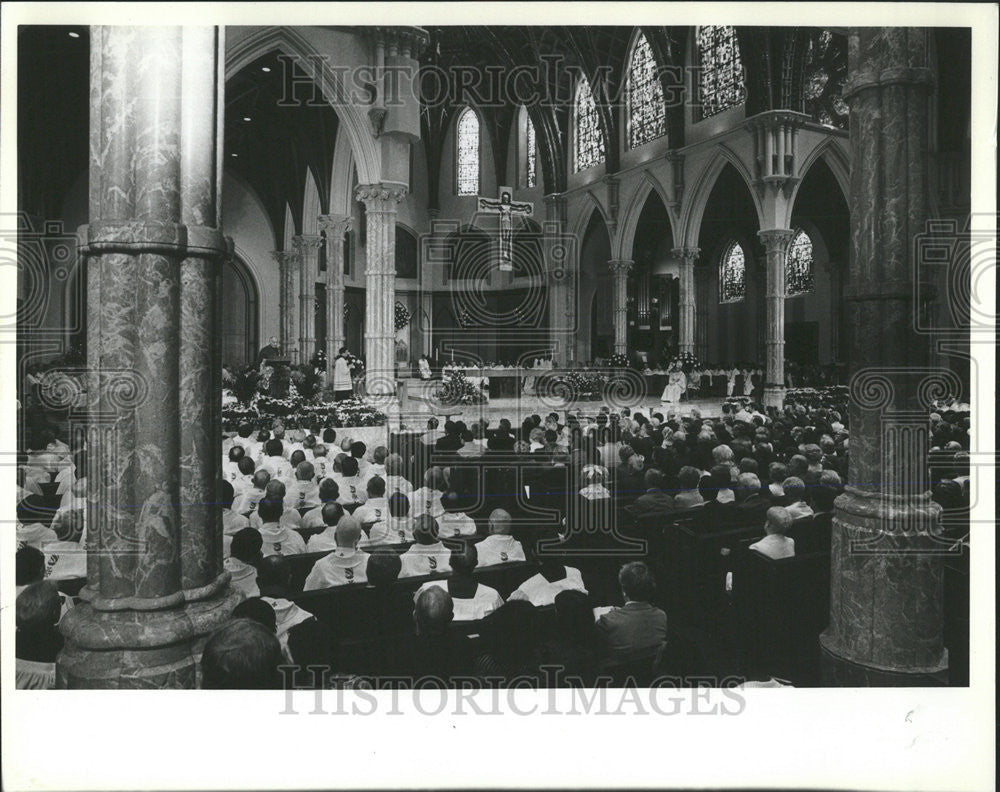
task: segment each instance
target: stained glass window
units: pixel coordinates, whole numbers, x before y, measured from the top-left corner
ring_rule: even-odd
[[[578,86],[575,107],[576,114],[574,172],[579,172],[603,162],[605,155],[605,143],[598,119],[598,113],[589,82],[583,77]]]
[[[536,186],[536,146],[535,129],[529,116],[526,120],[526,166],[525,187],[532,188]]]
[[[696,34],[700,65],[699,94],[702,118],[710,117],[745,101],[746,93],[743,71],[735,29],[731,26],[703,26],[698,28]]]
[[[645,36],[641,32],[636,41],[629,66],[626,86],[629,148],[635,148],[666,134],[666,122],[663,92],[652,50]]]
[[[720,264],[719,277],[719,297],[720,303],[729,303],[742,301],[746,293],[746,278],[745,255],[741,245],[734,240],[727,249]]]
[[[476,195],[479,191],[480,128],[478,116],[471,108],[466,108],[459,117],[457,128],[457,186],[459,195]]]
[[[842,96],[847,76],[846,39],[827,30],[818,30],[810,39],[805,61],[803,90],[804,110],[821,124],[843,129],[847,129],[849,112],[847,105]]]
[[[810,292],[813,287],[813,245],[808,235],[800,229],[794,236],[786,254],[786,269],[785,273],[786,287],[786,297]]]

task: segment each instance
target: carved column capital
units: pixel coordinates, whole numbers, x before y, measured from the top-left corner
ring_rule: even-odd
[[[634,261],[630,260],[609,260],[608,266],[613,275],[626,276],[634,268]]]
[[[794,235],[794,231],[790,229],[766,229],[758,231],[758,237],[764,246],[768,254],[779,251],[783,254]]]
[[[323,243],[323,238],[318,235],[296,235],[292,241],[294,250],[302,256],[308,252],[319,250]]]
[[[375,184],[359,185],[356,189],[355,196],[358,201],[364,203],[366,210],[369,214],[376,213],[396,213],[398,204],[406,197],[408,190],[407,185],[393,182],[383,182]]]
[[[701,249],[696,247],[680,247],[672,249],[671,253],[681,264],[694,265],[701,254]]]
[[[318,229],[326,233],[328,243],[342,241],[346,232],[350,230],[354,219],[349,215],[342,215],[328,214],[318,216]]]

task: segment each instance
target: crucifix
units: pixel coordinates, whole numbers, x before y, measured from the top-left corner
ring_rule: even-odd
[[[526,202],[515,202],[511,200],[512,190],[508,187],[499,187],[499,200],[479,196],[477,206],[479,212],[499,215],[499,271],[512,271],[512,215],[527,217],[533,215],[533,204]]]

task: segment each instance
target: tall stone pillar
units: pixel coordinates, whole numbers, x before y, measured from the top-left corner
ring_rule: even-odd
[[[928,368],[928,340],[916,333],[915,236],[924,232],[928,211],[928,128],[933,76],[928,60],[930,31],[923,28],[851,28],[848,36],[849,72],[845,97],[851,108],[851,255],[845,295],[852,332],[850,352],[850,476],[846,492],[837,499],[832,538],[830,624],[821,637],[824,673],[828,683],[849,685],[928,684],[948,666],[943,641],[943,557],[949,543],[937,540],[940,510],[927,494],[928,401],[956,392],[960,384],[953,372]]]
[[[765,406],[781,406],[784,399],[784,346],[785,260],[787,249],[794,232],[788,229],[770,229],[758,231],[758,235],[764,245],[766,253],[766,318],[765,341],[766,356],[765,371],[765,382],[763,396]]]
[[[678,353],[695,353],[696,309],[695,282],[695,263],[700,253],[700,248],[677,248],[672,251],[679,264],[679,314]]]
[[[547,280],[549,315],[549,342],[555,364],[564,365],[575,355],[575,336],[577,316],[575,291],[577,268],[575,240],[566,234],[567,216],[566,194],[554,193],[545,196],[545,221],[543,225],[543,238],[545,265]]]
[[[356,196],[366,207],[366,306],[365,329],[366,387],[368,394],[375,396],[395,394],[394,326],[395,280],[395,229],[398,204],[405,198],[407,191],[405,183],[384,183],[358,186]]]
[[[221,513],[218,507],[219,386],[218,301],[221,266],[228,248],[220,229],[223,40],[218,27],[97,27],[91,28],[89,222],[82,251],[88,260],[88,391],[91,425],[101,428],[99,442],[88,445],[88,591],[86,603],[71,610],[59,625],[67,643],[57,662],[58,685],[83,688],[195,687],[197,659],[206,634],[227,619],[241,594],[230,590],[221,557]]]
[[[350,230],[352,219],[349,215],[320,215],[319,220],[319,228],[326,232],[327,255],[326,288],[327,307],[326,314],[326,336],[327,344],[326,355],[329,367],[331,366],[339,350],[344,344],[344,236]]]
[[[612,299],[614,342],[614,354],[627,354],[627,315],[628,275],[635,263],[630,260],[611,260],[608,264],[612,274],[612,284],[613,288]]]
[[[297,336],[296,283],[298,266],[301,258],[297,250],[290,251],[273,251],[272,255],[279,268],[279,341],[283,355],[294,360],[297,356]]]
[[[315,334],[315,285],[318,273],[318,252],[323,240],[318,235],[298,235],[293,238],[293,246],[299,257],[299,293],[298,320],[299,362],[304,363],[309,361],[316,351]]]

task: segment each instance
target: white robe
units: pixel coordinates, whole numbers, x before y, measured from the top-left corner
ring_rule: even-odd
[[[525,561],[526,559],[522,545],[510,535],[498,534],[492,534],[476,545],[478,557],[478,567],[483,567],[512,562]]]
[[[353,390],[353,385],[350,369],[346,359],[338,356],[335,360],[334,365],[334,390],[338,391]]]
[[[503,600],[495,589],[482,584],[478,584],[473,598],[453,598],[454,618],[456,622],[480,620],[503,605]],[[447,581],[430,581],[422,585],[414,596],[414,602],[425,591],[433,587],[448,591]]]
[[[673,403],[679,402],[682,395],[686,389],[686,380],[685,375],[681,372],[676,371],[669,374],[667,384],[664,389],[661,399],[662,402]]]
[[[367,565],[369,554],[362,551],[353,549],[338,548],[316,562],[305,581],[304,591],[320,589],[355,583],[362,583],[367,581]]]

